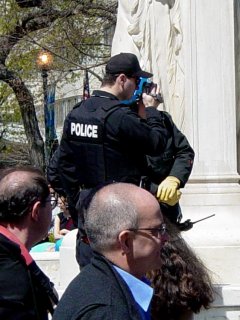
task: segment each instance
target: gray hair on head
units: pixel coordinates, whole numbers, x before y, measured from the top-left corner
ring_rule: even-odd
[[[124,183],[116,183],[104,187],[97,192],[93,198],[85,214],[85,227],[92,249],[98,252],[103,252],[113,247],[117,242],[117,237],[121,231],[131,228],[138,228],[138,217],[136,205],[129,192],[129,189],[137,187],[135,186]]]

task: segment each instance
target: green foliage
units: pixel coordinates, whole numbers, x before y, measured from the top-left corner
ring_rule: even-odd
[[[53,232],[51,232],[48,234],[49,242],[55,243],[55,240]]]
[[[20,13],[21,13],[20,9],[17,5],[15,1],[11,0],[1,0],[0,3],[0,35],[7,35],[13,31],[15,27],[18,22]]]
[[[51,23],[50,27],[31,32],[21,39],[12,49],[7,59],[7,65],[9,69],[18,73],[25,80],[36,78],[38,70],[36,63],[37,55],[41,48],[49,50],[54,56],[54,62],[51,69],[58,71],[64,71],[72,69],[89,67],[104,62],[110,55],[110,46],[104,40],[107,32],[114,27],[115,21],[115,13],[109,13],[109,8],[114,4],[103,1],[77,1],[67,0],[61,1],[51,1],[52,6],[63,12],[66,11],[66,15],[62,15]],[[21,9],[16,5],[15,1],[3,0],[0,6],[0,11],[2,14],[0,20],[0,33],[8,35],[20,22],[31,9]],[[73,7],[75,11],[74,15],[67,15]],[[82,3],[83,12],[80,5]],[[6,3],[10,4],[7,7]]]
[[[0,122],[5,124],[22,122],[20,114],[27,116],[23,117],[25,128],[30,128],[26,133],[31,144],[30,148],[31,152],[32,162],[42,165],[43,161],[42,152],[43,141],[39,130],[33,103],[43,93],[39,67],[36,62],[38,53],[42,49],[47,50],[53,54],[53,63],[48,73],[48,81],[56,82],[57,88],[61,87],[63,82],[74,82],[78,75],[75,71],[79,70],[83,73],[84,69],[90,69],[91,76],[101,78],[98,74],[94,73],[95,67],[104,64],[110,55],[110,44],[105,41],[106,35],[115,26],[116,18],[117,0],[43,0],[41,6],[21,8],[15,0],[0,0]],[[29,115],[25,113],[25,105],[28,101]]]
[[[1,105],[0,121],[3,125],[3,126],[10,122],[20,123],[21,121],[21,115],[18,103],[12,90],[9,86],[4,83],[0,83],[0,107]]]

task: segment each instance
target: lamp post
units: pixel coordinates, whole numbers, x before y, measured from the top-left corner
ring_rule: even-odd
[[[52,100],[50,94],[48,90],[48,71],[49,71],[53,61],[53,58],[50,52],[43,50],[45,51],[40,51],[39,55],[38,53],[37,63],[40,69],[41,69],[41,73],[43,85],[44,105],[44,113],[45,135],[45,153],[46,165],[48,165],[50,159],[58,144],[55,127],[54,120],[54,107],[53,109],[52,107],[50,111],[50,104],[54,101],[50,101]]]

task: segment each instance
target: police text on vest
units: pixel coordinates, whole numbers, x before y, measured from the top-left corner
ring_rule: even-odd
[[[75,134],[77,136],[92,138],[98,138],[98,126],[96,125],[87,124],[75,123],[72,122],[71,125],[71,135]]]

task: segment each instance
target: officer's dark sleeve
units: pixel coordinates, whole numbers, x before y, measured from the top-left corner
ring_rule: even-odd
[[[65,191],[64,191],[58,167],[58,163],[60,151],[60,150],[59,146],[56,151],[54,153],[49,163],[49,165],[47,168],[47,179],[49,183],[54,190],[58,195],[63,196],[65,197],[66,195]]]
[[[134,112],[129,109],[131,108],[123,107],[117,112],[114,112],[112,116],[113,123],[117,126],[118,130],[118,137],[121,141],[125,142],[126,147],[130,149],[132,148],[140,150],[147,155],[156,155],[160,152],[164,150],[167,141],[168,133],[161,118],[159,117],[158,112],[155,108],[149,107],[149,115],[146,120],[141,118]]]
[[[175,152],[174,157],[174,162],[169,174],[170,176],[174,176],[178,178],[179,179],[181,183],[180,187],[184,187],[191,173],[195,154],[186,137],[177,127],[172,120],[171,116],[168,113],[167,116],[172,125],[172,129],[174,148]]]
[[[70,206],[75,207],[77,199],[79,188],[79,178],[78,174],[79,172],[77,164],[78,163],[76,157],[76,152],[74,152],[73,147],[71,142],[67,136],[67,129],[69,125],[69,121],[68,116],[64,123],[63,133],[59,148],[58,167],[59,173],[63,188],[67,195],[69,204]]]

